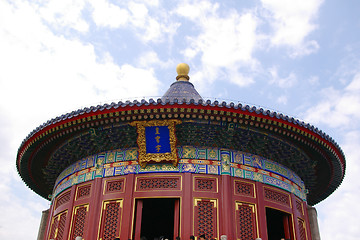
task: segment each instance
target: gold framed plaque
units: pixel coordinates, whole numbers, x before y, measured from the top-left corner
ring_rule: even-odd
[[[179,161],[176,146],[175,125],[182,122],[179,120],[153,120],[151,121],[133,121],[130,125],[137,127],[137,134],[138,132],[137,142],[139,150],[139,155],[138,159],[139,165],[143,168],[145,168],[147,163],[172,162],[175,167]]]

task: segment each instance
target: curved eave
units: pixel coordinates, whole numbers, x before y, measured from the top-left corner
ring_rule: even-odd
[[[32,171],[31,167],[34,162],[34,157],[39,149],[51,146],[48,144],[64,139],[77,132],[88,128],[93,123],[100,125],[106,125],[112,122],[128,122],[136,120],[146,120],[170,118],[178,118],[186,120],[197,119],[199,118],[229,122],[240,123],[255,129],[270,131],[275,135],[286,137],[292,141],[308,145],[313,148],[326,158],[331,171],[328,175],[332,177],[328,182],[328,186],[317,193],[313,193],[314,197],[311,200],[311,204],[316,204],[331,194],[341,183],[344,177],[346,164],[344,154],[336,142],[326,134],[317,128],[311,125],[288,116],[260,108],[252,107],[246,105],[230,103],[214,101],[207,100],[206,102],[201,100],[197,101],[192,100],[185,102],[178,102],[176,98],[174,101],[157,99],[157,102],[151,99],[147,101],[122,102],[102,105],[82,109],[69,113],[48,121],[37,128],[32,132],[28,136],[22,143],[18,151],[17,160],[17,169],[25,183],[38,194],[46,198],[49,190],[39,185],[42,184],[34,180],[34,174],[43,174],[40,170]],[[50,148],[56,148],[57,143],[54,143]]]

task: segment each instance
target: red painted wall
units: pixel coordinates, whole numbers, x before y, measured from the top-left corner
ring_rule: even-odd
[[[107,227],[114,228],[116,236],[122,239],[133,239],[134,233],[134,224],[136,199],[165,197],[179,199],[180,216],[179,225],[179,234],[181,239],[189,239],[191,235],[197,236],[205,231],[210,237],[219,239],[221,235],[227,235],[228,239],[249,238],[261,237],[263,240],[267,239],[266,208],[277,209],[290,215],[290,231],[291,239],[303,239],[300,235],[305,233],[305,239],[311,240],[310,230],[307,216],[306,203],[294,195],[275,187],[245,179],[231,177],[227,175],[214,175],[183,173],[152,173],[150,174],[132,174],[121,176],[105,178],[99,178],[74,186],[63,192],[52,201],[46,235],[47,240],[57,234],[56,239],[67,239],[75,232],[83,232],[83,238],[87,240],[98,239],[105,233],[104,222],[108,221]],[[60,216],[66,212],[66,220],[59,224]],[[74,215],[81,209],[81,216]],[[204,224],[201,219],[205,219],[208,223]],[[304,229],[299,228],[302,221]]]

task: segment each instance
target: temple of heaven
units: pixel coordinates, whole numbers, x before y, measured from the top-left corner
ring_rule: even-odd
[[[294,240],[319,240],[316,210],[313,206],[326,198],[336,190],[343,180],[346,166],[344,153],[334,140],[316,127],[280,113],[246,105],[207,100],[202,98],[189,80],[189,65],[182,63],[177,66],[177,79],[161,98],[105,104],[77,110],[50,120],[38,127],[25,138],[18,151],[16,162],[18,172],[28,187],[51,202],[50,209],[43,211],[38,240],[58,239],[112,240],[116,238],[138,240],[182,239],[199,238],[204,234],[206,239],[269,240],[289,239]]]

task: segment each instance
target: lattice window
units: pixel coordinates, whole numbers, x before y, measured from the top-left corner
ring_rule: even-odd
[[[84,237],[84,230],[86,226],[87,215],[88,209],[88,205],[83,205],[85,206],[80,206],[75,208],[75,211],[73,219],[73,225],[72,230],[71,239],[75,239],[78,236]]]
[[[90,195],[91,187],[91,185],[88,185],[79,187],[78,186],[77,197],[76,199],[84,198]]]
[[[53,220],[52,225],[50,231],[49,239],[55,239],[57,231],[58,222],[59,222],[58,216],[54,217]]]
[[[216,181],[215,179],[201,178],[196,178],[195,181],[195,189],[199,191],[216,191]]]
[[[62,240],[63,238],[63,236],[65,228],[66,216],[66,212],[63,214],[61,214],[58,225],[57,238],[55,239],[59,240]]]
[[[118,236],[119,235],[121,215],[122,204],[122,200],[116,200],[118,201],[114,201],[104,202],[103,213],[101,225],[100,235],[100,239],[107,240],[111,240]]]
[[[290,202],[289,195],[287,194],[282,193],[269,189],[265,188],[264,190],[265,194],[265,199],[279,203],[285,205],[290,206]]]
[[[306,234],[305,223],[302,219],[298,219],[298,226],[300,234],[300,240],[307,240]]]
[[[246,240],[252,240],[256,238],[256,223],[255,210],[255,206],[250,204],[241,203],[237,203],[236,207],[237,229],[237,239]]]
[[[216,238],[217,233],[216,226],[217,213],[216,212],[216,200],[204,200],[197,199],[196,201],[195,212],[195,233],[198,237],[204,233],[207,239],[211,239]]]
[[[235,193],[238,194],[248,196],[254,197],[254,188],[252,184],[239,181],[235,181]]]
[[[296,201],[296,208],[300,214],[303,214],[303,210],[301,201],[297,200]]]
[[[144,190],[164,189],[178,189],[179,187],[179,179],[177,178],[146,178],[142,179],[139,179],[139,185],[138,183],[139,189]]]
[[[124,181],[122,180],[118,180],[114,181],[111,181],[107,182],[106,188],[106,192],[116,192],[123,191],[123,185]]]
[[[58,197],[56,201],[55,208],[56,209],[60,206],[66,203],[70,200],[70,195],[71,191],[69,191],[65,193]]]
[[[53,221],[50,230],[49,239],[51,239],[62,240],[65,228],[65,224],[67,213],[67,211],[66,211],[56,215],[53,219]]]

